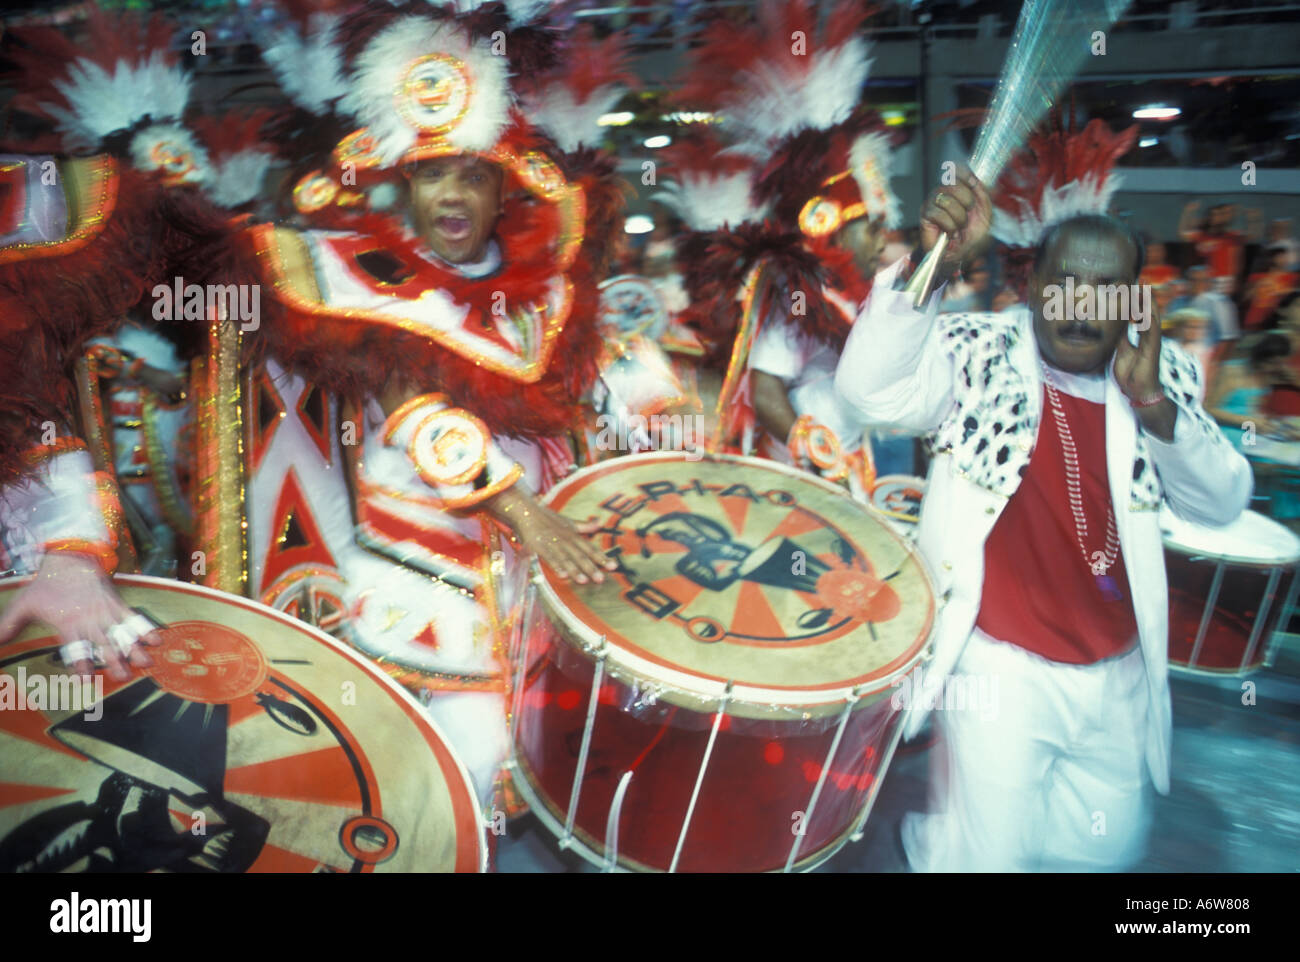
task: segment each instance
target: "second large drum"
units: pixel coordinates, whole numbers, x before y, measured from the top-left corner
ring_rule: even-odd
[[[591,537],[619,566],[601,586],[567,584],[543,570],[525,627],[515,690],[515,768],[538,816],[568,845],[606,866],[638,870],[755,871],[806,868],[828,857],[862,827],[897,740],[899,716],[892,705],[894,686],[922,657],[934,617],[933,591],[919,558],[906,542],[834,486],[769,461],[725,456],[691,461],[678,452],[625,457],[577,473],[552,491],[549,504],[573,520],[598,519],[601,526]]]

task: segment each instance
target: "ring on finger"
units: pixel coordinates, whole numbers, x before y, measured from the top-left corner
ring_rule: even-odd
[[[65,644],[60,647],[60,656],[64,665],[69,666],[85,661],[96,662],[96,648],[89,640],[79,639]]]
[[[156,630],[157,626],[146,617],[138,612],[133,612],[120,623],[122,627],[132,632],[137,641],[144,636]]]
[[[137,635],[123,624],[114,624],[106,630],[105,635],[123,658],[127,657],[138,639]]]

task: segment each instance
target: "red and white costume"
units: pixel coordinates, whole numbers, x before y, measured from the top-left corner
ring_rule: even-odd
[[[746,29],[717,27],[697,50],[681,95],[707,104],[719,114],[729,144],[705,142],[703,149],[677,151],[676,178],[665,199],[693,230],[678,253],[693,302],[690,312],[720,362],[725,351],[726,377],[718,400],[719,441],[744,454],[757,453],[844,482],[855,496],[866,501],[876,475],[864,428],[836,397],[832,381],[841,348],[870,284],[859,275],[849,251],[832,242],[838,231],[861,217],[891,228],[899,221],[898,201],[889,188],[889,140],[878,117],[857,107],[871,62],[869,45],[860,30],[865,11],[853,2],[835,5],[820,33],[816,8],[802,2],[760,4],[758,24]],[[788,437],[769,437],[754,413],[751,380],[753,370],[778,377],[798,418]]]
[[[595,276],[607,231],[621,228],[605,161],[576,137],[554,137],[571,148],[566,153],[543,141],[511,103],[506,59],[493,53],[488,21],[459,21],[447,14],[373,11],[368,19],[315,18],[305,33],[281,36],[267,56],[299,106],[325,109],[320,90],[339,91],[338,110],[352,125],[329,161],[302,179],[294,193],[300,211],[326,228],[294,231],[257,227],[250,237],[281,318],[265,332],[267,361],[250,382],[249,520],[250,588],[264,602],[314,620],[365,652],[421,699],[463,759],[486,806],[507,750],[508,647],[529,561],[511,547],[510,533],[483,510],[484,502],[515,484],[540,493],[574,466],[569,432],[580,427],[579,400],[594,379],[597,349]],[[503,169],[507,202],[482,263],[445,264],[395,216],[365,209],[404,164],[456,153],[478,155]],[[544,102],[548,134],[591,113],[610,93],[600,89]],[[386,414],[376,399],[392,383],[415,386],[405,403]],[[303,73],[332,64],[338,69],[310,90],[299,90]],[[345,187],[344,169],[357,170],[356,191]]]

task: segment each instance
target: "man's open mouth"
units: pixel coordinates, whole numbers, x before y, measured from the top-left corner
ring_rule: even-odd
[[[472,227],[470,219],[463,216],[451,215],[437,218],[435,224],[438,231],[449,241],[459,241],[467,239],[471,235]]]

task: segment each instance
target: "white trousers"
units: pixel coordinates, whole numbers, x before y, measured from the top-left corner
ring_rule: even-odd
[[[932,752],[931,814],[909,814],[903,822],[903,843],[911,868],[919,872],[1113,871],[1131,867],[1142,855],[1149,823],[1148,778],[1144,759],[1148,694],[1141,649],[1091,665],[1079,666],[1051,662],[1008,643],[997,641],[975,629],[949,682],[996,692],[993,708],[934,711],[939,740]]]

